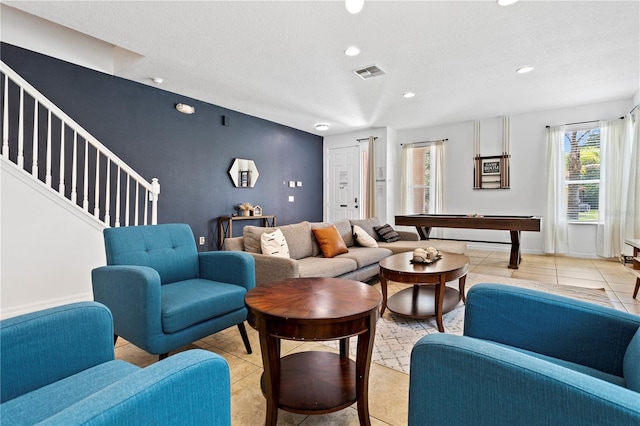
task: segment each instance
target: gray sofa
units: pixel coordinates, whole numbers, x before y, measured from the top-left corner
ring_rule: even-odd
[[[448,241],[436,240],[420,241],[417,232],[397,231],[402,240],[390,243],[381,241],[373,228],[381,225],[377,218],[357,220],[342,220],[335,223],[323,222],[302,222],[294,224],[275,227],[244,226],[242,237],[226,238],[225,243],[225,250],[249,252],[255,258],[256,285],[282,279],[304,277],[336,277],[364,281],[376,276],[379,272],[378,262],[393,254],[414,250],[419,247],[434,247],[440,251],[459,253],[463,254],[466,250],[466,243],[457,241]],[[324,258],[316,241],[312,229],[328,227],[335,224],[349,251],[331,258]],[[266,232],[271,232],[279,228],[286,239],[290,254],[290,258],[279,257],[263,254],[261,248],[261,235]],[[378,242],[378,247],[361,247],[354,241],[352,230],[353,225],[359,226]]]

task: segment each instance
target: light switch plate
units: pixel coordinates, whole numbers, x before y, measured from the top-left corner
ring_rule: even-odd
[[[290,202],[294,202],[294,197],[295,196],[291,195],[288,197],[288,201]]]
[[[297,187],[302,187],[302,181],[297,181],[296,184]]]
[[[289,181],[288,186],[292,188],[295,187],[296,184],[295,181]]]

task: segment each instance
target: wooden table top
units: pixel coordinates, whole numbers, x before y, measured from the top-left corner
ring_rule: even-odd
[[[245,297],[246,304],[253,312],[272,317],[304,321],[308,320],[339,319],[347,319],[360,316],[378,308],[381,302],[381,295],[379,291],[367,284],[357,281],[333,278],[292,278],[263,284],[248,291]]]
[[[430,264],[425,264],[411,263],[410,261],[413,257],[413,252],[404,252],[382,259],[379,264],[381,268],[388,270],[406,274],[440,274],[444,272],[448,272],[469,266],[469,258],[464,255],[454,253],[442,252],[442,258]]]

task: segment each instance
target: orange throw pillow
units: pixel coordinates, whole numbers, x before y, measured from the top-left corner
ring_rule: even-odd
[[[345,243],[335,225],[330,226],[332,227],[322,228],[316,228],[312,229],[315,237],[325,258],[331,258],[339,254],[348,253],[348,250]]]

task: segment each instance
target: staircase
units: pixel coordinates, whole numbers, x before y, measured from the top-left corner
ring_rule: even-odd
[[[0,60],[0,105],[2,144],[0,155],[0,212],[0,282],[1,286],[0,319],[72,302],[93,299],[91,284],[91,270],[106,263],[102,231],[105,227],[156,224],[159,184],[156,178],[149,183],[60,109]]]
[[[156,178],[149,183],[77,123],[4,63],[0,61],[0,75],[2,79],[2,160],[11,162],[45,186],[52,189],[73,205],[107,226],[117,227],[122,226],[157,224],[157,204],[160,186]]]

